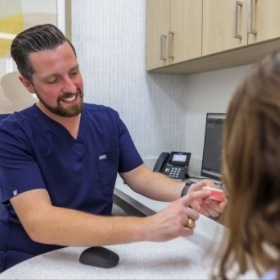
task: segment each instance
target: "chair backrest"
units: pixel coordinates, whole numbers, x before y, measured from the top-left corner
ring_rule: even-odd
[[[37,101],[34,97],[23,85],[20,81],[19,78],[20,73],[18,72],[14,72],[4,75],[1,79],[1,85],[3,89],[4,93],[4,94],[7,98],[12,103],[11,112],[17,111],[25,108],[30,106],[36,102]]]
[[[12,102],[8,99],[4,92],[4,90],[2,86],[0,84],[0,108],[3,107],[8,107],[12,106]]]
[[[12,112],[11,107],[12,109],[13,104],[12,103],[6,96],[4,93],[4,91],[1,85],[0,86],[0,114],[7,114]]]

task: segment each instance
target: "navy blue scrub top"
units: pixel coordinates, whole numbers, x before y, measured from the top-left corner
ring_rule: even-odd
[[[143,162],[137,150],[125,125],[120,118],[117,112],[108,107],[91,104],[85,104],[82,112],[78,136],[75,140],[63,126],[49,118],[35,105],[22,111],[9,116],[0,123],[0,181],[1,201],[5,206],[4,210],[0,217],[0,272],[26,259],[61,247],[54,245],[48,245],[37,243],[31,240],[24,230],[9,201],[12,197],[29,190],[41,188],[47,190],[54,206],[64,207],[102,215],[110,215],[112,210],[114,186],[118,172],[126,172],[140,166]]]

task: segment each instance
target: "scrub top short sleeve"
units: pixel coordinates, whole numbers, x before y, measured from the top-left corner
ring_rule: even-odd
[[[12,121],[13,117],[11,115],[11,121],[7,120],[5,130],[1,131],[1,137],[0,154],[5,156],[4,157],[1,162],[0,169],[1,173],[0,178],[0,184],[4,184],[3,188],[2,201],[4,202],[8,200],[12,197],[31,189],[45,188],[45,184],[41,174],[39,166],[35,159],[31,146],[25,138],[22,129],[20,129],[16,122]],[[9,133],[11,130],[13,133]]]

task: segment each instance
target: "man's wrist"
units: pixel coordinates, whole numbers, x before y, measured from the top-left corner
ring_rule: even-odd
[[[187,180],[183,188],[181,193],[181,197],[182,197],[187,194],[188,191],[192,183],[188,181]]]

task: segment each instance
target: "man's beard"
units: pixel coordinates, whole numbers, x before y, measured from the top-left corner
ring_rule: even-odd
[[[79,89],[78,88],[76,93],[80,98],[80,99],[79,103],[71,106],[65,107],[62,106],[60,101],[64,98],[66,98],[70,95],[73,95],[71,94],[64,94],[64,96],[60,97],[57,102],[57,106],[55,107],[53,107],[47,104],[41,97],[37,92],[36,94],[41,103],[50,111],[55,114],[59,116],[66,117],[74,117],[78,115],[82,112],[83,106],[83,92]]]

